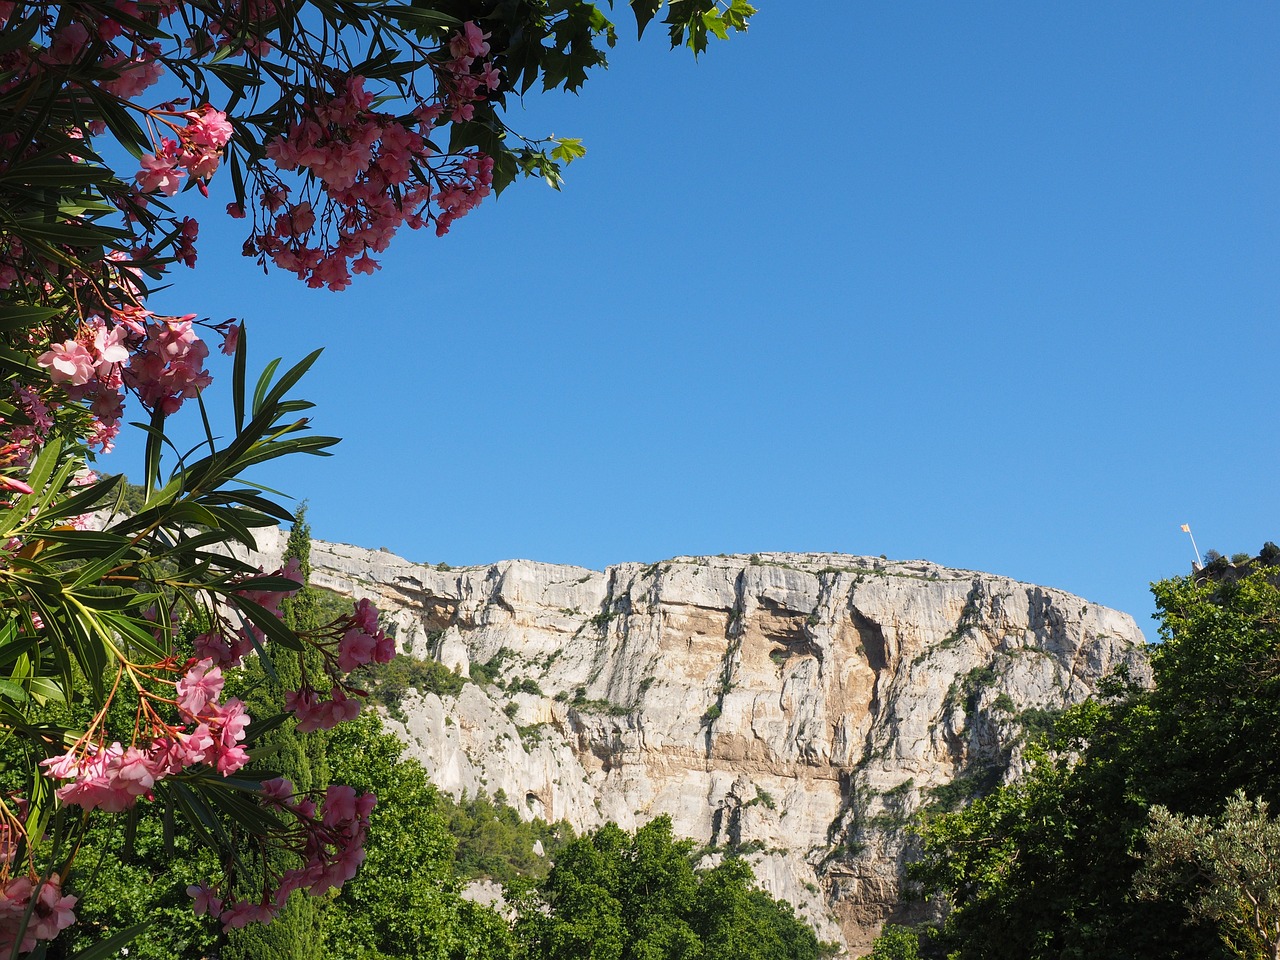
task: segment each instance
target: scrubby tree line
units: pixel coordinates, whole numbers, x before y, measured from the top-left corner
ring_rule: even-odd
[[[945,957],[960,960],[1084,960],[1272,960],[1280,956],[1280,649],[1280,552],[1269,543],[1258,557],[1215,562],[1199,574],[1156,582],[1160,643],[1151,647],[1154,687],[1148,690],[1115,677],[1102,696],[1066,712],[1037,752],[1029,774],[952,814],[925,814],[918,828],[924,852],[909,874],[945,915],[941,923],[913,930],[891,928],[876,944],[875,958]]]

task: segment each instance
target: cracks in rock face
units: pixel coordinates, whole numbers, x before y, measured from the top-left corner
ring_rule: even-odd
[[[458,622],[459,602],[456,598],[442,597],[435,594],[416,577],[398,576],[393,583],[386,585],[405,599],[398,606],[408,610],[417,609],[417,613],[423,629],[427,635],[440,634]]]
[[[878,676],[887,669],[889,657],[888,646],[882,626],[863,613],[850,598],[849,610],[851,618],[869,665]]]
[[[710,760],[713,755],[713,736],[715,720],[722,714],[725,697],[732,688],[733,662],[740,649],[744,633],[744,616],[746,605],[746,577],[744,568],[735,576],[734,593],[734,606],[726,626],[726,648],[722,658],[720,682],[714,701],[702,718],[704,748],[706,760]]]
[[[760,597],[758,601],[761,612],[765,615],[760,618],[761,631],[767,641],[777,645],[769,653],[770,658],[783,673],[788,663],[795,658],[811,658],[817,661],[820,676],[824,665],[825,651],[812,629],[818,622],[821,601],[815,610],[806,615],[768,597]]]

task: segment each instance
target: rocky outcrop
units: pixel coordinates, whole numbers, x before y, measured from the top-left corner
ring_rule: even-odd
[[[456,698],[422,694],[404,701],[406,721],[387,720],[444,791],[502,791],[526,813],[590,828],[610,819],[629,829],[663,813],[671,815],[676,830],[715,851],[734,848],[748,855],[765,889],[792,902],[825,939],[842,941],[856,956],[898,907],[899,878],[910,840],[903,826],[913,811],[947,784],[952,795],[997,782],[1017,769],[1027,728],[1091,694],[1099,680],[1122,665],[1140,679],[1147,675],[1141,634],[1130,617],[1052,589],[932,564],[835,555],[760,554],[749,557],[682,557],[650,565],[623,564],[600,571],[522,561],[453,570],[414,564],[386,553],[317,542],[312,555],[315,583],[347,594],[376,599],[395,624],[401,650],[470,673],[477,663],[496,671],[499,683],[468,683]],[[270,564],[280,545],[267,544],[262,561]]]

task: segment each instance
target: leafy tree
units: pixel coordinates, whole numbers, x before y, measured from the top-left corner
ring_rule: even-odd
[[[919,934],[913,929],[892,924],[887,924],[873,943],[873,948],[868,960],[919,960],[920,954]]]
[[[471,798],[465,795],[457,802],[446,796],[440,797],[440,810],[446,818],[449,832],[457,841],[455,864],[459,876],[464,879],[488,878],[508,887],[519,887],[522,880],[540,880],[549,871],[549,861],[558,860],[562,848],[575,837],[572,827],[565,821],[550,824],[539,818],[524,820],[507,802],[506,794],[500,791],[493,797],[481,794]],[[542,854],[535,853],[535,844],[541,844]]]
[[[706,960],[784,960],[814,960],[825,953],[812,930],[796,917],[790,905],[754,888],[754,876],[746,861],[730,857],[701,877],[692,922],[695,931],[703,945],[702,957]]]
[[[217,862],[212,852],[184,833],[166,836],[164,811],[149,805],[139,807],[126,835],[119,821],[103,821],[87,836],[80,856],[89,894],[77,905],[78,923],[51,945],[50,957],[72,956],[111,935],[145,923],[145,930],[129,943],[129,960],[200,960],[211,955],[220,939],[215,925],[207,918],[194,915],[186,887],[201,882],[216,870]]]
[[[511,954],[507,924],[492,911],[462,899],[454,870],[454,841],[439,810],[439,797],[418,763],[401,759],[403,745],[392,735],[382,731],[376,717],[368,715],[333,731],[328,749],[334,777],[359,789],[377,792],[378,803],[371,817],[365,864],[360,874],[343,888],[329,912],[323,948],[325,955],[340,960],[502,960]]]
[[[1186,903],[1191,919],[1212,921],[1230,954],[1243,960],[1276,960],[1280,955],[1280,822],[1269,816],[1266,802],[1248,800],[1242,791],[1237,791],[1228,801],[1220,821],[1208,817],[1175,815],[1162,805],[1153,808],[1143,838],[1146,848],[1135,888],[1140,898],[1156,900],[1170,897]]]
[[[746,862],[732,857],[703,875],[694,871],[692,841],[674,839],[669,816],[652,820],[631,836],[612,823],[565,846],[544,882],[521,901],[514,932],[524,960],[810,960],[823,954],[813,932],[795,917],[790,907],[753,888],[754,878]]]
[[[433,693],[439,696],[458,695],[466,683],[466,678],[437,661],[420,659],[403,652],[388,664],[369,664],[356,673],[359,680],[370,692],[371,699],[385,706],[391,716],[403,722],[408,718],[400,704],[411,688],[423,693]]]
[[[1245,572],[1166,580],[1153,587],[1161,615],[1161,644],[1151,652],[1156,685],[1151,691],[1113,683],[1106,698],[1068,710],[1055,726],[1059,752],[1034,755],[1030,774],[957,812],[926,819],[921,829],[925,855],[910,871],[927,894],[940,897],[950,910],[940,934],[942,946],[957,958],[1220,958],[1231,956],[1223,930],[1227,918],[1192,909],[1181,899],[1140,897],[1135,881],[1147,841],[1163,835],[1149,832],[1149,811],[1158,806],[1184,817],[1216,816],[1236,789],[1275,803],[1280,750],[1274,736],[1280,701],[1280,596],[1274,570],[1261,565]]]

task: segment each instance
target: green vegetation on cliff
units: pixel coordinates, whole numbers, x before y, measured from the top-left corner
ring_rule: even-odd
[[[1055,725],[1056,750],[1032,749],[1030,773],[955,813],[927,816],[920,827],[924,857],[909,870],[926,895],[940,899],[948,912],[940,929],[922,931],[921,955],[966,960],[1212,960],[1273,958],[1280,947],[1280,900],[1274,878],[1280,851],[1280,829],[1269,814],[1280,802],[1280,574],[1274,549],[1253,560],[1217,564],[1195,577],[1174,578],[1154,584],[1162,642],[1151,651],[1155,687],[1147,691],[1116,677],[1101,697],[1066,712]]]

